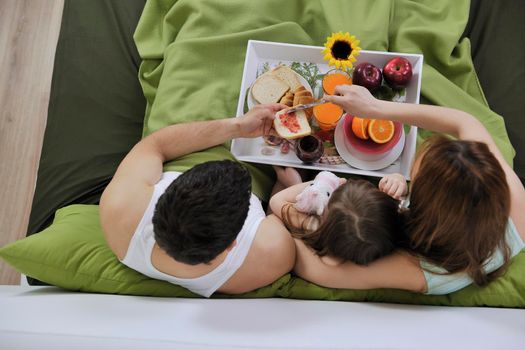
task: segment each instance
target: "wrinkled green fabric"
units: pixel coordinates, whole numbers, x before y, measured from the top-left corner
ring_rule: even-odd
[[[509,163],[514,155],[502,118],[489,109],[475,73],[470,54],[470,41],[465,38],[460,41],[469,16],[469,1],[395,0],[310,1],[304,0],[272,1],[251,1],[235,0],[224,2],[205,0],[149,0],[146,5],[134,37],[143,62],[138,74],[147,100],[147,107],[143,134],[146,135],[167,125],[188,121],[214,119],[235,115],[238,99],[247,41],[251,39],[322,46],[327,36],[336,31],[347,31],[359,38],[363,49],[424,54],[424,65],[422,77],[422,102],[465,110],[480,119],[489,130]],[[421,131],[420,136],[425,137],[429,134]]]
[[[43,231],[27,238],[13,243],[0,249],[0,257],[24,274],[53,285],[77,291],[148,296],[179,297],[199,297],[182,287],[147,277],[120,263],[107,245],[99,221],[99,207],[94,205],[73,205],[58,210],[52,225]],[[270,285],[249,293],[237,296],[214,295],[213,298],[255,298],[278,297],[308,299],[385,302],[415,304],[469,306],[525,307],[525,250],[513,258],[506,274],[484,288],[471,286],[448,295],[431,296],[398,290],[379,289],[373,290],[348,290],[323,288],[287,274]]]

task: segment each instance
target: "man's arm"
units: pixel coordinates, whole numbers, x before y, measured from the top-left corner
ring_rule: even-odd
[[[138,224],[150,200],[154,186],[162,176],[164,162],[198,151],[221,144],[233,138],[242,137],[255,137],[260,136],[269,131],[276,111],[284,107],[279,104],[258,105],[242,117],[217,120],[186,123],[168,126],[153,133],[137,143],[120,164],[113,178],[101,197],[100,206],[100,213],[101,223],[107,239],[110,246],[119,258],[123,258],[131,235]]]

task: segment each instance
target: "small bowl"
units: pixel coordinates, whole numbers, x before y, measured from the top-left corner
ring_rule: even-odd
[[[306,163],[311,163],[315,162],[320,159],[323,155],[324,151],[324,146],[322,140],[318,137],[314,135],[310,135],[303,137],[296,140],[294,149],[297,156],[300,160]]]
[[[352,130],[352,124],[353,116],[345,114],[343,124],[344,133],[346,146],[352,150],[355,156],[365,160],[371,161],[378,160],[385,157],[401,139],[403,128],[402,124],[398,122],[394,122],[394,134],[391,140],[385,143],[381,144],[376,143],[370,139],[364,140],[357,137]]]

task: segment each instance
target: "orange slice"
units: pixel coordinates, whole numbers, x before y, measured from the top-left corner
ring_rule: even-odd
[[[382,120],[372,119],[368,125],[368,133],[371,139],[378,144],[382,144],[387,142],[391,140],[394,134],[394,122],[387,120]]]
[[[352,130],[356,137],[357,137],[361,139],[368,139],[369,137],[368,127],[369,125],[370,119],[356,117],[354,116],[352,120]]]

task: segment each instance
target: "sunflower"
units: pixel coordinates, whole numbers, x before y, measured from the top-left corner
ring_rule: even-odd
[[[352,68],[357,56],[359,55],[361,48],[358,46],[360,42],[355,36],[351,36],[347,31],[346,33],[338,32],[339,33],[334,33],[329,37],[324,45],[326,49],[323,49],[324,58],[330,66],[335,66],[337,69],[348,70]]]

